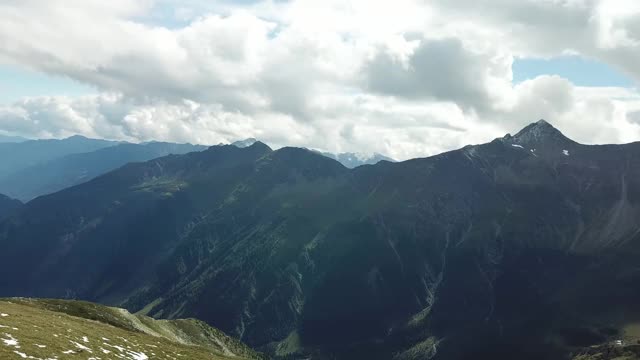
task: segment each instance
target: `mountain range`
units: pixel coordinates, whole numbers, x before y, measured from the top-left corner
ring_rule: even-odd
[[[28,201],[41,195],[48,194],[85,182],[95,177],[106,173],[128,163],[145,161],[171,154],[182,154],[206,149],[206,146],[198,145],[156,142],[138,144],[122,143],[100,148],[93,151],[74,153],[35,163],[31,166],[14,171],[0,178],[0,192],[17,199]]]
[[[72,154],[88,152],[115,145],[118,142],[96,139],[91,139],[80,136],[74,136],[64,139],[53,139],[31,140],[20,142],[4,142],[0,143],[0,156],[3,160],[0,164],[0,178],[10,174],[47,161]]]
[[[310,150],[322,155],[338,161],[347,168],[355,168],[364,165],[372,165],[382,161],[396,162],[395,160],[384,155],[377,153],[368,154],[348,152],[344,153],[333,153],[310,149]],[[230,144],[242,148],[250,146],[259,141],[254,138],[247,138],[247,139],[234,142]]]
[[[168,142],[151,142],[137,144],[86,138],[81,136],[73,136],[65,139],[29,140],[17,137],[0,137],[0,154],[5,160],[0,166],[0,193],[22,201],[29,201],[39,196],[52,193],[87,181],[129,163],[146,161],[171,154],[181,154],[205,150],[208,146],[201,145],[166,143]],[[394,161],[377,153],[369,157],[351,153],[338,154],[322,153],[324,155],[339,161],[344,165],[351,168],[366,164],[374,164],[381,160]],[[242,148],[247,147],[258,141],[252,137],[244,140],[233,142],[232,145]]]
[[[245,147],[225,145],[180,155],[171,155],[139,163],[130,163],[86,182],[30,201],[0,223],[0,273],[10,274],[0,286],[0,295],[77,298],[120,306],[158,318],[196,317],[255,347],[281,358],[350,359],[586,359],[596,349],[631,351],[639,339],[640,275],[636,270],[640,246],[640,144],[588,146],[573,142],[543,119],[512,135],[431,157],[395,163],[386,161],[350,169],[334,160],[310,150],[286,147],[275,151],[259,141]]]
[[[352,169],[364,165],[373,165],[378,163],[382,161],[395,162],[395,160],[384,155],[377,153],[368,154],[354,153],[349,152],[347,153],[339,153],[319,152],[323,155],[338,161],[346,167]]]
[[[29,139],[18,136],[16,136],[4,135],[0,134],[0,143],[17,143],[22,142],[30,140]]]

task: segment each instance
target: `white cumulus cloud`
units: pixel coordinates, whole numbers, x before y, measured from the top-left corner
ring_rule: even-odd
[[[639,81],[640,8],[628,2],[613,0],[440,0],[425,2],[416,0],[288,1],[228,1],[220,2],[157,0],[129,1],[65,0],[42,1],[27,0],[0,2],[0,63],[22,66],[54,76],[63,76],[97,87],[97,94],[76,97],[46,96],[25,99],[0,106],[0,131],[38,137],[60,137],[74,134],[137,141],[155,140],[184,141],[214,144],[255,136],[275,146],[296,145],[335,151],[382,152],[398,159],[424,156],[502,135],[545,117],[574,139],[589,143],[633,141],[640,135],[638,91],[625,88],[582,88],[559,76],[541,76],[514,84],[511,66],[515,59],[575,54],[608,64]]]

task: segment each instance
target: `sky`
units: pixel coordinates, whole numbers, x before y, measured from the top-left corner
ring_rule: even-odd
[[[334,152],[382,153],[399,160],[431,155],[513,133],[530,123],[544,118],[574,140],[587,144],[632,142],[640,139],[640,2],[617,0],[303,0],[109,0],[0,0],[0,133],[35,138],[59,138],[74,135],[132,141],[151,140],[213,144],[255,137],[275,147],[302,146]]]

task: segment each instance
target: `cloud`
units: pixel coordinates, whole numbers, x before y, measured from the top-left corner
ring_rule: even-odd
[[[503,135],[543,117],[584,143],[632,141],[640,132],[634,111],[639,111],[637,90],[618,88],[581,88],[558,76],[542,76],[514,85],[511,65],[516,57],[547,57],[573,53],[613,65],[638,81],[639,47],[638,6],[614,0],[552,0],[544,1],[472,0],[399,0],[392,6],[381,0],[274,1],[220,2],[158,0],[134,1],[29,0],[0,3],[0,61],[93,85],[100,90],[95,95],[75,97],[47,96],[26,99],[0,107],[0,130],[28,136],[59,137],[74,134],[136,141],[157,140],[186,141],[213,144],[249,137],[261,138],[275,146],[294,145],[337,151],[382,152],[401,159],[432,154]],[[158,16],[165,13],[180,19],[168,26]],[[176,11],[161,11],[160,6]]]
[[[264,114],[265,122],[256,122],[240,113],[224,111],[219,104],[202,104],[186,100],[179,103],[158,102],[142,103],[132,101],[121,95],[115,94],[102,94],[97,96],[65,97],[40,97],[22,100],[10,106],[0,107],[0,128],[12,133],[33,134],[39,137],[63,137],[75,134],[133,141],[162,140],[184,142],[195,142],[205,144],[215,144],[252,136],[267,138],[279,144],[278,132],[291,134],[292,130],[304,134],[305,130],[288,117],[271,114]]]
[[[496,84],[501,83],[499,87],[509,86],[509,80],[504,75],[510,71],[511,62],[492,58],[492,54],[476,53],[465,48],[461,40],[453,38],[444,39],[422,39],[405,61],[398,58],[395,54],[382,50],[363,68],[364,74],[365,89],[375,92],[419,100],[429,99],[454,102],[464,109],[484,113],[490,110],[494,97],[500,94],[492,94]]]
[[[640,3],[621,0],[524,0],[520,1],[498,0],[436,0],[437,6],[443,13],[443,17],[447,19],[448,27],[461,32],[473,32],[481,28],[494,33],[494,40],[500,41],[516,57],[550,57],[562,54],[577,54],[607,63],[631,76],[636,82],[640,81],[640,69],[635,65],[640,59],[640,38],[637,25],[640,14]]]

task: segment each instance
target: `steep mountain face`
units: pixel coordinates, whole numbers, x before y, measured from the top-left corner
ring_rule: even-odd
[[[70,154],[80,153],[93,151],[110,146],[116,145],[117,142],[87,138],[80,136],[73,136],[65,139],[37,140],[32,140],[21,142],[8,142],[0,143],[0,158],[3,160],[0,163],[0,178],[31,166]]]
[[[0,335],[0,357],[4,359],[72,359],[82,357],[109,359],[129,359],[133,360],[152,359],[173,359],[183,357],[190,359],[259,359],[263,357],[240,342],[227,336],[220,331],[194,319],[164,320],[155,320],[143,315],[134,315],[123,309],[113,308],[81,301],[71,301],[16,298],[0,299],[0,327],[3,331]]]
[[[566,359],[590,346],[636,342],[640,307],[640,274],[636,270],[640,246],[640,144],[587,146],[569,140],[543,120],[512,136],[428,158],[347,169],[336,161],[304,149],[288,148],[273,151],[259,141],[248,147],[217,146],[199,153],[166,157],[139,164],[131,164],[86,183],[30,202],[19,214],[0,223],[0,272],[16,274],[0,284],[0,295],[75,297],[119,305],[160,318],[197,317],[278,356],[305,354],[315,359]]]
[[[2,219],[13,213],[19,209],[23,204],[18,200],[12,199],[5,195],[0,194],[0,219]]]
[[[69,155],[36,164],[0,178],[0,191],[8,195],[23,201],[28,201],[38,196],[49,194],[86,181],[131,162],[140,162],[171,154],[184,154],[190,152],[203,150],[207,147],[199,145],[154,142],[141,144],[121,144],[104,148],[90,152]]]

